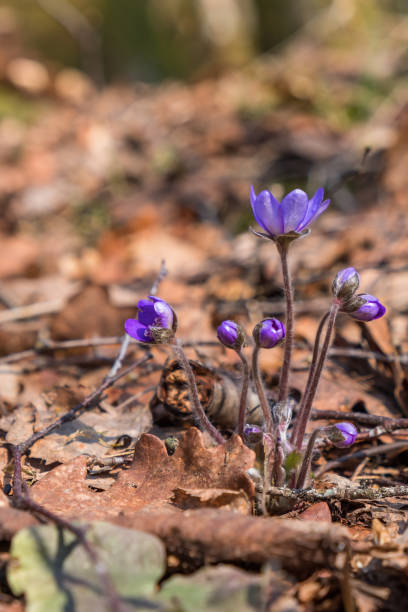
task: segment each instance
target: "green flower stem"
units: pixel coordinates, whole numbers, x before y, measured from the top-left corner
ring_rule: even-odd
[[[183,349],[181,341],[178,339],[174,339],[171,345],[176,358],[179,362],[185,373],[190,394],[191,403],[196,417],[202,428],[206,430],[217,443],[221,444],[225,443],[225,439],[210,421],[207,416],[203,408],[199,398],[195,377],[192,369]]]

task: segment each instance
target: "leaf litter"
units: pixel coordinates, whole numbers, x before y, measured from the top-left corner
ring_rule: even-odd
[[[342,131],[343,114],[328,109],[324,119],[306,111],[286,73],[303,52],[296,42],[273,64],[266,59],[245,71],[191,85],[148,86],[136,96],[130,87],[112,87],[92,96],[92,110],[53,99],[46,113],[0,144],[5,176],[0,182],[5,209],[0,228],[2,242],[0,335],[3,357],[29,349],[31,355],[0,364],[0,432],[5,443],[21,443],[63,414],[100,384],[117,355],[125,319],[133,314],[137,300],[148,293],[163,257],[171,273],[161,284],[160,294],[178,309],[182,336],[192,343],[188,355],[232,389],[238,373],[235,357],[210,344],[218,323],[232,317],[250,331],[250,321],[283,312],[280,277],[269,248],[239,233],[249,226],[247,195],[249,180],[284,186],[297,178],[313,183],[313,176],[324,176],[332,190],[337,208],[320,220],[318,228],[292,252],[299,315],[292,382],[293,397],[302,392],[317,318],[324,310],[328,283],[341,265],[362,267],[365,285],[389,305],[391,316],[364,329],[354,322],[340,320],[330,361],[313,407],[357,417],[371,414],[391,418],[407,416],[407,304],[405,287],[407,114],[391,101],[381,117]],[[398,609],[406,594],[407,508],[405,495],[370,499],[330,498],[324,501],[301,500],[279,511],[284,518],[256,516],[257,485],[246,473],[260,460],[233,435],[223,447],[214,447],[184,414],[163,414],[152,430],[150,399],[166,405],[161,378],[169,364],[165,350],[156,351],[154,361],[116,383],[91,408],[35,443],[23,460],[23,475],[33,500],[64,518],[85,523],[123,598],[144,598],[148,609],[339,609],[348,592],[362,610]],[[10,507],[10,458],[5,447],[1,456],[4,491],[0,499],[1,535],[8,565],[8,584],[1,580],[1,600],[9,612],[22,609],[16,596],[24,593],[27,610],[47,603],[37,585],[48,584],[54,605],[73,597],[79,609],[104,606],[104,594],[83,550],[69,531],[39,524],[41,516]],[[316,479],[320,491],[406,486],[406,428],[359,440],[355,453],[322,446],[314,456],[314,471],[332,469]],[[312,46],[302,79],[314,84],[307,104],[322,104],[320,85],[326,80],[344,93],[344,82],[335,69],[340,58],[329,49],[327,55]],[[269,396],[274,400],[282,354],[279,349],[260,360]],[[370,129],[382,122],[389,130],[360,172],[361,140],[370,140]],[[145,537],[161,559],[156,575],[145,578],[139,560]],[[68,340],[90,341],[88,347],[49,348]],[[92,346],[92,339],[118,337],[117,345]],[[357,60],[343,69],[354,78],[359,72]],[[139,349],[131,345],[128,360],[139,358]],[[271,102],[271,83],[282,103]],[[177,449],[169,451],[169,431]],[[58,558],[58,544],[68,555]],[[7,136],[13,125],[1,125]],[[12,156],[18,144],[20,157]]]

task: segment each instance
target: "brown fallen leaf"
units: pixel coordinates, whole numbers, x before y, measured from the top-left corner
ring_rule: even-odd
[[[235,512],[245,515],[251,514],[252,505],[246,495],[242,490],[238,491],[233,491],[225,489],[217,489],[213,488],[205,489],[185,489],[179,488],[174,491],[172,499],[173,503],[184,510],[205,507],[214,508],[218,508]]]
[[[110,519],[121,514],[128,514],[147,506],[152,508],[164,506],[171,503],[174,489],[226,489],[234,491],[243,491],[249,500],[254,499],[254,484],[245,472],[254,464],[255,455],[253,451],[244,446],[240,438],[235,435],[223,445],[210,448],[204,448],[202,433],[192,427],[184,435],[175,453],[169,457],[164,443],[153,435],[143,434],[136,445],[133,463],[129,469],[121,472],[117,480],[109,490],[99,493],[92,492],[87,486],[86,477],[86,457],[82,456],[49,472],[30,489],[34,500],[60,515],[70,518],[101,519]]]
[[[299,514],[297,518],[301,520],[305,520],[327,522],[332,522],[332,518],[329,506],[326,502],[319,502],[312,505],[304,511]]]
[[[11,539],[15,533],[22,529],[38,523],[35,517],[26,512],[12,508],[10,504],[10,500],[0,489],[0,538],[7,541]]]

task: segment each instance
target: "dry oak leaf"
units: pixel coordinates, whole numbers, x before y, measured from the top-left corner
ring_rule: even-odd
[[[99,493],[92,492],[87,486],[86,477],[86,457],[79,457],[72,461],[51,471],[31,488],[32,497],[37,502],[63,516],[88,519],[111,519],[120,514],[125,515],[145,507],[154,508],[165,506],[171,501],[174,507],[173,493],[175,489],[214,489],[242,490],[250,501],[254,496],[254,485],[245,472],[254,465],[255,453],[246,447],[238,436],[234,435],[225,444],[210,448],[204,448],[202,433],[192,427],[184,435],[177,450],[172,456],[168,455],[164,443],[153,435],[143,434],[136,445],[133,463],[129,469],[121,472],[117,480],[109,490]]]

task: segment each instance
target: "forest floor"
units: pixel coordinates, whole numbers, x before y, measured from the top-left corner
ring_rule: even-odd
[[[371,93],[377,102],[364,119],[353,120],[370,88],[350,57],[321,56],[299,43],[277,62],[263,59],[243,71],[193,84],[117,86],[98,91],[78,73],[59,80],[52,94],[33,97],[16,89],[15,114],[0,121],[0,245],[0,425],[3,492],[0,498],[0,610],[78,610],[101,609],[216,610],[400,610],[407,592],[408,458],[408,268],[407,263],[408,113],[401,102],[402,81],[398,79],[398,57],[389,59],[388,69],[395,72],[393,91]],[[291,397],[298,403],[304,388],[318,321],[329,307],[331,281],[338,270],[353,265],[361,274],[361,291],[376,295],[387,307],[386,317],[364,325],[341,315],[316,400],[310,429],[341,419],[354,422],[360,431],[355,446],[341,450],[322,443],[313,457],[314,488],[305,493],[270,492],[268,517],[257,514],[256,488],[246,472],[259,464],[259,455],[235,437],[240,368],[236,355],[216,342],[216,327],[227,318],[241,323],[250,338],[253,325],[266,316],[285,317],[279,261],[273,245],[251,234],[250,183],[257,191],[270,186],[278,197],[297,186],[311,194],[322,185],[333,203],[313,226],[310,236],[293,244],[290,261],[296,296],[295,348],[290,381]],[[186,344],[189,358],[195,361],[201,400],[229,441],[214,447],[206,434],[196,430],[185,385],[166,346],[148,347],[132,342],[116,377],[109,376],[122,342],[124,320],[135,315],[136,301],[149,295],[155,284],[159,296],[170,303],[178,315],[178,335]],[[275,399],[283,348],[261,352],[261,367],[270,399]],[[300,57],[310,59],[300,80],[288,78]],[[335,93],[337,107],[323,107],[323,82]],[[75,535],[69,525],[90,525]],[[55,516],[69,523],[56,529]]]

